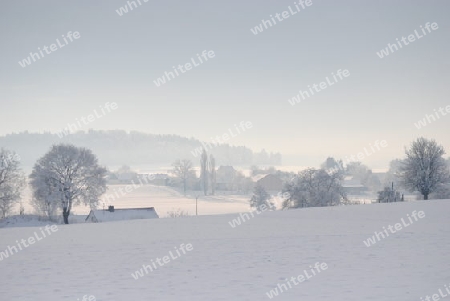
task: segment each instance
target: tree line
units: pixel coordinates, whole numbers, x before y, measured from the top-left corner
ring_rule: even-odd
[[[36,162],[29,177],[29,181],[32,191],[32,204],[35,209],[51,218],[58,209],[62,212],[63,220],[67,224],[73,205],[84,204],[96,209],[100,198],[106,191],[106,181],[107,169],[99,164],[96,156],[89,149],[68,144],[59,144],[51,147],[49,151]],[[411,192],[420,192],[424,200],[428,200],[430,195],[437,198],[450,198],[450,159],[444,160],[445,149],[435,141],[424,138],[417,138],[405,151],[405,158],[393,160],[386,177]],[[340,164],[340,161],[329,160],[319,169],[310,168],[294,175],[273,170],[286,180],[282,193],[286,196],[281,207],[288,208],[327,206],[334,206],[347,202],[347,197],[341,183],[344,175],[343,169],[359,174],[370,184],[371,172],[362,167],[360,163],[353,163],[344,168],[327,168],[331,164]],[[27,180],[20,166],[20,159],[16,153],[1,148],[0,153],[0,203],[1,217],[5,217],[19,201]],[[204,194],[214,194],[216,183],[216,159],[203,150],[200,160],[200,183]],[[185,159],[175,161],[171,173],[181,180],[184,192],[186,192],[190,179],[195,179],[196,175],[191,160]],[[271,208],[270,196],[259,187],[255,187],[251,203],[253,207],[265,203]],[[380,194],[397,200],[401,198],[397,192],[385,188]],[[253,166],[252,173],[257,174],[262,171]]]
[[[197,148],[202,147],[202,142],[193,138],[188,138],[176,135],[165,135],[149,134],[136,131],[112,130],[90,130],[76,132],[62,138],[53,133],[31,133],[27,132],[15,133],[0,137],[0,145],[18,152],[22,158],[21,162],[24,167],[31,168],[39,157],[47,152],[52,145],[63,143],[86,147],[90,149],[99,157],[104,164],[112,166],[120,162],[125,162],[129,165],[162,164],[171,164],[175,159],[187,157],[193,160],[197,159],[190,153]],[[234,146],[226,144],[219,144],[214,146],[213,152],[216,159],[224,164],[233,165],[249,165],[253,164],[276,165],[281,165],[281,154],[268,152],[264,150],[257,152],[243,146]],[[33,144],[33,148],[28,147]]]
[[[412,193],[416,192],[421,194],[424,200],[428,200],[430,196],[437,199],[450,199],[450,158],[444,159],[446,153],[443,146],[438,144],[435,140],[421,137],[411,143],[410,147],[405,149],[405,158],[392,160],[385,179],[392,185],[383,187],[378,178],[365,166],[358,162],[352,162],[344,166],[342,160],[337,160],[329,157],[319,169],[310,168],[292,176],[285,184],[283,190],[287,197],[283,201],[280,207],[285,208],[318,207],[339,205],[348,203],[348,197],[342,185],[342,181],[345,175],[352,175],[359,179],[366,186],[370,187],[374,190],[382,188],[378,193],[378,202],[386,202],[403,201],[405,197],[395,188],[400,187]],[[272,198],[261,186],[254,187],[253,197],[250,201],[250,206],[257,208],[264,204],[268,207],[273,207]]]

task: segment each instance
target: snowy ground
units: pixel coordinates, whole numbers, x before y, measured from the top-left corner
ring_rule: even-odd
[[[226,195],[222,192],[218,191],[215,196],[203,196],[200,191],[188,191],[186,196],[170,187],[150,185],[145,185],[131,191],[123,196],[118,192],[120,188],[124,189],[125,185],[109,185],[107,194],[114,196],[116,191],[120,197],[110,202],[113,205],[117,208],[131,208],[154,207],[160,217],[166,217],[168,211],[180,209],[190,215],[196,215],[196,198],[198,195],[198,215],[207,215],[233,213],[247,211],[249,207],[249,200],[252,196],[244,195]],[[77,212],[84,213],[89,212],[80,208],[76,208]],[[110,203],[103,197],[105,204],[105,208]]]
[[[122,194],[120,190],[124,191],[126,185],[108,185],[108,192],[103,196],[98,209],[107,208],[109,204],[113,205],[117,208],[131,208],[154,207],[160,217],[167,217],[167,212],[179,209],[191,215],[195,215],[196,211],[196,196],[198,196],[198,215],[208,215],[232,213],[247,211],[249,207],[249,200],[252,195],[228,195],[218,190],[215,196],[202,196],[201,191],[189,191],[186,197],[181,193],[170,187],[150,185],[144,185],[134,189],[130,192]],[[30,204],[31,194],[28,186],[23,198],[24,200],[25,213],[28,214],[34,213],[34,210]],[[88,216],[89,211],[89,207],[77,206],[72,209],[72,214]],[[19,207],[14,209],[14,214],[18,214]],[[109,202],[105,196],[107,195],[111,196]]]
[[[15,227],[39,227],[44,226],[48,224],[47,220],[37,215],[17,215],[13,216],[8,216],[7,218],[1,219],[0,220],[0,228]],[[0,252],[2,251],[0,248]]]
[[[0,300],[62,300],[82,300],[84,295],[95,296],[96,300],[270,300],[266,293],[293,276],[297,277],[317,262],[327,264],[328,268],[304,282],[296,285],[280,294],[275,300],[332,301],[366,300],[389,301],[409,301],[437,293],[450,283],[450,227],[449,222],[450,200],[350,206],[335,208],[316,208],[262,213],[234,228],[228,223],[239,216],[235,214],[167,219],[141,220],[96,224],[57,225],[58,230],[43,239],[39,228],[23,227],[0,229],[0,252],[16,244],[16,240],[25,239],[37,234],[41,236],[41,240],[0,261]],[[362,243],[377,231],[406,219],[414,210],[425,212],[425,217],[369,247]],[[170,253],[181,252],[162,265],[135,281],[131,274]],[[182,254],[180,244],[192,244],[192,250]]]

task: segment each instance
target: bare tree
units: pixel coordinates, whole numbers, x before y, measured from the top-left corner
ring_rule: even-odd
[[[98,164],[97,157],[88,149],[71,145],[61,144],[59,145],[54,145],[47,154],[37,161],[30,176],[32,189],[35,199],[43,199],[49,202],[57,202],[61,205],[64,223],[69,224],[68,219],[73,206],[82,203],[94,209],[98,204],[99,198],[106,190],[106,169]]]
[[[209,172],[208,156],[205,149],[203,149],[203,152],[200,159],[200,164],[201,168],[200,175],[201,185],[203,189],[204,193],[205,197],[206,196],[208,192]]]
[[[191,161],[187,159],[182,159],[184,160],[178,160],[173,163],[173,168],[170,172],[175,175],[178,179],[180,179],[183,185],[184,196],[185,194],[186,196],[186,192],[188,185],[189,181],[194,178],[196,178],[195,171],[193,170],[192,163]]]
[[[19,167],[20,162],[17,155],[10,151],[6,150],[2,148],[0,151],[0,206],[1,214],[2,218],[6,217],[17,203],[20,199],[20,195],[25,185],[25,177],[22,171]]]
[[[444,148],[440,145],[437,144],[435,140],[431,140],[421,137],[412,143],[410,149],[405,149],[406,159],[402,161],[399,173],[402,180],[402,184],[411,191],[419,191],[423,196],[424,200],[428,200],[429,194],[433,192],[440,184],[444,184],[449,182],[450,176],[449,168],[443,156],[445,152]]]

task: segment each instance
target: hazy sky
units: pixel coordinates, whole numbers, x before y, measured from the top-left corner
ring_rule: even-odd
[[[436,109],[450,105],[450,34],[450,1],[326,1],[312,0],[312,5],[256,35],[249,30],[260,24],[261,20],[295,7],[293,0],[274,0],[216,1],[208,0],[170,1],[150,0],[119,17],[117,10],[128,3],[122,0],[94,1],[26,1],[16,0],[3,3],[0,13],[0,33],[2,48],[0,59],[0,135],[21,131],[58,131],[76,120],[87,116],[107,102],[116,102],[119,108],[81,128],[137,130],[157,134],[174,134],[206,140],[224,133],[241,121],[251,121],[254,127],[228,141],[235,145],[245,145],[255,150],[279,151],[285,155],[297,155],[298,165],[315,165],[330,155],[342,158],[360,152],[378,140],[386,140],[389,145],[361,161],[374,168],[383,168],[392,159],[403,155],[403,147],[419,136],[434,138],[450,151],[450,113],[420,130],[413,125]],[[204,50],[213,50],[216,56],[159,87],[152,82],[175,66],[188,63]],[[308,85],[319,84],[339,69],[347,69],[351,75],[293,106],[287,101],[301,90],[307,91]],[[436,22],[439,28],[382,59],[376,53],[390,44],[413,33],[428,22]],[[79,38],[23,68],[18,63],[34,52],[55,42],[70,31],[80,33]]]

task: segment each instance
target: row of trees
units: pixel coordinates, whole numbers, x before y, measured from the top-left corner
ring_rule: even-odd
[[[217,174],[216,161],[212,154],[208,155],[204,148],[202,154],[200,157],[200,176],[197,178],[192,161],[187,159],[179,160],[176,161],[172,164],[173,168],[169,171],[179,182],[174,184],[180,184],[185,195],[188,188],[192,188],[195,190],[203,191],[204,195],[215,195],[217,183]],[[227,187],[221,189],[230,190],[241,193],[248,193],[253,189],[254,184],[251,178],[244,175],[241,171],[235,170],[226,175],[228,183]]]
[[[33,195],[32,205],[39,211],[50,217],[56,212],[60,208],[66,225],[73,206],[82,203],[93,208],[97,206],[101,195],[106,191],[106,179],[107,170],[98,164],[97,157],[88,149],[71,145],[59,144],[52,147],[49,152],[37,161],[30,176],[30,183]],[[444,159],[445,149],[433,140],[419,138],[411,144],[410,148],[405,150],[406,159],[393,161],[387,176],[396,180],[406,189],[412,192],[417,191],[423,195],[423,199],[427,200],[430,195],[445,198],[450,197],[450,164]],[[299,173],[287,182],[283,190],[289,197],[285,199],[283,207],[289,208],[296,207],[329,206],[337,205],[348,200],[341,184],[344,175],[340,169],[336,169],[331,172],[324,169],[308,169]],[[26,183],[26,179],[22,170],[17,155],[1,148],[0,153],[0,204],[1,216],[5,217],[17,203],[20,199],[20,194]],[[201,174],[200,178],[203,191],[206,195],[210,188],[213,195],[216,178],[215,159],[204,151],[200,160]],[[174,163],[172,172],[181,180],[185,193],[189,181],[196,178],[191,160],[179,160]],[[352,169],[367,175],[371,173],[355,165]],[[255,195],[266,197],[265,193],[258,188]],[[262,197],[253,199],[255,205]]]
[[[295,208],[334,206],[339,205],[347,201],[347,196],[341,184],[343,177],[342,173],[337,172],[329,174],[323,169],[316,169],[310,168],[299,173],[285,184],[281,197],[282,201],[281,205],[282,209]],[[252,198],[250,200],[250,207],[260,209],[263,205],[267,208],[274,208],[273,198],[262,186],[257,185],[254,189]]]
[[[378,192],[378,198],[380,202],[404,201],[404,197],[393,185],[400,186],[411,192],[419,192],[424,200],[428,200],[430,195],[438,199],[445,199],[450,198],[450,159],[444,160],[445,149],[434,140],[430,140],[422,137],[414,141],[405,151],[406,158],[393,160],[385,179],[391,184]],[[381,188],[380,180],[365,166],[358,162],[351,162],[345,167],[342,162],[329,157],[320,169],[308,169],[301,172],[285,184],[283,191],[289,196],[283,203],[283,208],[317,207],[338,205],[348,201],[346,194],[341,184],[344,176],[350,175],[358,179],[367,187],[374,189]],[[256,187],[253,196],[249,204],[254,207],[258,204],[270,205],[270,198],[261,187]],[[257,168],[251,171],[258,172]]]

